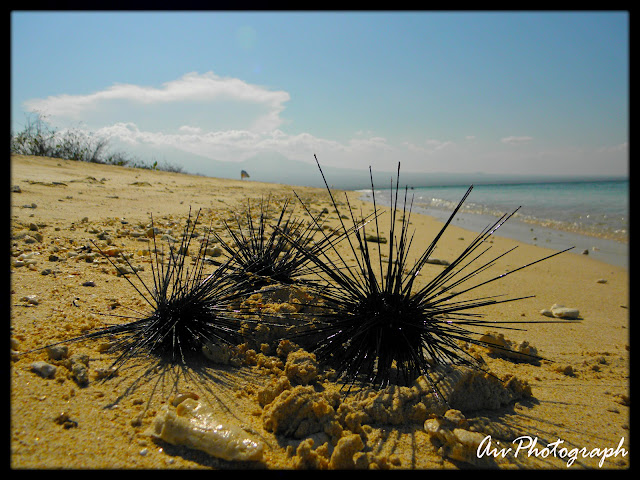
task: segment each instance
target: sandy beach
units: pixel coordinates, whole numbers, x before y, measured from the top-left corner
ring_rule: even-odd
[[[289,185],[225,179],[36,157],[11,156],[10,229],[11,266],[10,459],[11,468],[254,469],[355,468],[386,469],[525,468],[541,469],[626,468],[630,465],[629,271],[588,255],[562,254],[483,287],[481,295],[534,296],[526,299],[482,308],[483,317],[500,321],[527,321],[513,330],[494,330],[514,345],[532,345],[545,360],[538,362],[519,361],[478,347],[469,347],[507,387],[505,401],[497,398],[499,386],[493,385],[485,404],[465,400],[464,381],[455,387],[459,408],[431,411],[429,389],[419,385],[368,392],[360,396],[339,391],[340,385],[319,363],[308,382],[290,371],[295,355],[273,345],[243,350],[238,364],[212,362],[199,371],[160,371],[142,360],[133,362],[112,378],[101,378],[115,356],[105,352],[101,340],[69,344],[68,353],[58,360],[45,350],[24,352],[76,336],[115,320],[105,314],[134,315],[148,308],[143,299],[103,256],[82,248],[94,241],[118,255],[125,254],[146,280],[152,277],[146,232],[153,214],[154,224],[164,233],[178,238],[190,212],[202,211],[202,223],[222,232],[222,221],[252,202],[271,196],[275,206],[290,198],[298,216],[305,214]],[[260,441],[264,451],[258,460],[229,460],[154,437],[149,433],[164,407],[172,408],[184,394],[210,406],[221,420]],[[497,276],[551,254],[555,250],[496,236],[491,245],[497,254],[518,247],[490,268]],[[477,234],[453,224],[439,242],[433,257],[451,262]],[[441,228],[441,220],[413,213],[410,226],[415,232],[412,249],[417,258]],[[329,227],[340,224],[325,190],[295,186],[295,191],[316,215],[326,208]],[[565,323],[543,323],[551,319],[540,312],[558,303],[579,310],[579,318]],[[505,455],[478,454],[478,439],[490,437],[494,451],[505,448]],[[360,201],[358,192],[347,192],[352,206],[367,215],[374,205]],[[443,269],[442,265],[428,263],[417,281],[425,283]],[[287,411],[300,417],[298,429],[283,429]],[[295,395],[309,402],[309,411],[285,403]],[[476,377],[467,377],[469,398],[479,394]],[[87,381],[78,381],[78,361],[86,367]],[[50,373],[39,361],[56,368]],[[333,192],[341,200],[344,192]]]

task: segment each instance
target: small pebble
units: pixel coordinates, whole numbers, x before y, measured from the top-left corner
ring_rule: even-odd
[[[120,253],[120,249],[116,247],[110,247],[106,249],[102,252],[107,256],[114,257],[119,255]]]
[[[85,281],[86,282],[82,283],[82,286],[89,287],[95,287],[95,282],[91,281]]]
[[[217,257],[222,255],[223,251],[221,247],[219,246],[209,246],[205,251],[205,255],[213,257]]]
[[[558,366],[554,369],[558,372],[563,374],[567,376],[574,376],[574,372],[572,367],[571,365],[568,365],[564,366]]]
[[[426,261],[426,263],[432,264],[443,265],[447,266],[451,263],[445,260],[433,258],[428,258]]]
[[[68,357],[68,347],[65,345],[54,345],[52,346],[48,346],[46,349],[49,359],[54,360],[60,360]]]
[[[150,238],[154,237],[155,234],[159,233],[159,229],[156,227],[148,227],[145,231],[145,235]]]
[[[170,243],[176,243],[177,241],[175,238],[168,234],[164,234],[161,236],[161,240]]]
[[[607,280],[602,278],[600,279],[599,280],[598,278],[597,283],[603,284],[606,284],[607,282]]]
[[[34,305],[38,305],[39,303],[39,301],[36,295],[26,295],[28,296],[24,296],[19,300],[28,303],[26,304]]]
[[[387,243],[387,239],[381,236],[375,235],[366,234],[365,236],[365,240],[369,242],[373,242],[378,243],[385,244]]]
[[[80,353],[72,356],[70,360],[71,360],[71,365],[70,369],[73,377],[77,383],[81,386],[86,386],[89,381],[88,367],[89,359],[88,355]]]
[[[43,361],[36,361],[31,364],[31,370],[39,375],[44,378],[53,378],[56,372],[56,368],[55,366]]]

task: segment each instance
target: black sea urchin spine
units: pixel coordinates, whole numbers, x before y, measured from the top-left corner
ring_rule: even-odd
[[[258,219],[254,221],[250,201],[244,216],[236,214],[233,227],[225,221],[224,226],[232,242],[228,242],[214,232],[215,237],[230,258],[229,269],[233,271],[232,276],[248,290],[255,290],[267,285],[273,285],[277,288],[282,285],[303,284],[316,272],[317,268],[308,258],[308,254],[317,255],[331,244],[329,236],[319,242],[313,242],[314,234],[321,230],[320,215],[313,217],[313,222],[307,223],[294,217],[290,208],[290,200],[285,200],[275,223],[271,222],[270,199],[265,203],[262,199]],[[292,242],[304,248],[304,252],[297,248],[292,248]]]
[[[461,254],[424,287],[416,290],[413,283],[457,212],[471,191],[470,187],[443,227],[412,267],[408,268],[408,255],[413,240],[408,231],[411,207],[407,211],[407,189],[405,189],[402,217],[398,220],[399,164],[395,190],[392,183],[391,214],[386,269],[382,263],[382,247],[378,241],[379,270],[375,265],[367,241],[366,227],[370,220],[351,218],[355,228],[348,229],[342,224],[350,248],[355,257],[356,265],[349,265],[336,248],[335,260],[326,255],[307,255],[308,260],[316,265],[327,285],[316,293],[323,302],[323,311],[314,322],[300,328],[296,338],[303,341],[306,336],[313,336],[312,349],[321,361],[333,367],[346,383],[359,379],[380,387],[392,383],[410,383],[422,374],[427,377],[432,366],[448,363],[465,364],[479,368],[478,362],[459,345],[459,341],[482,344],[467,327],[511,328],[505,324],[525,322],[484,321],[479,314],[470,310],[490,305],[522,299],[527,297],[502,299],[495,295],[459,301],[458,296],[563,252],[558,252],[519,268],[477,283],[455,292],[451,289],[464,285],[495,264],[498,259],[509,252],[487,259],[490,248],[485,242],[511,215],[505,215],[481,232]],[[337,204],[316,158],[336,213],[340,216]],[[377,211],[373,217],[377,237],[381,236]],[[400,220],[400,233],[396,236],[396,222]],[[370,172],[375,209],[375,190]],[[292,240],[301,252],[305,247]],[[347,207],[352,210],[347,196]]]
[[[250,321],[251,313],[238,306],[246,290],[229,268],[229,262],[224,263],[210,273],[205,273],[205,252],[209,244],[209,233],[204,237],[192,266],[187,265],[187,255],[200,213],[193,220],[190,213],[178,247],[170,247],[166,264],[158,251],[152,217],[150,222],[153,233],[153,254],[155,262],[151,262],[153,285],[147,285],[123,254],[122,257],[137,279],[140,287],[125,273],[121,273],[149,306],[149,312],[138,317],[122,316],[134,320],[126,323],[109,325],[57,344],[101,338],[113,338],[109,351],[120,353],[112,364],[115,369],[119,368],[131,358],[140,355],[152,355],[163,361],[173,364],[183,364],[196,354],[197,358],[206,344],[220,345],[238,343],[242,338],[242,323]],[[122,271],[107,255],[101,252],[117,270]]]

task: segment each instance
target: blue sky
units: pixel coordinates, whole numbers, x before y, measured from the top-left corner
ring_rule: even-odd
[[[193,156],[231,162],[269,153],[313,164],[313,153],[326,165],[393,170],[400,160],[405,171],[537,174],[626,175],[628,171],[629,77],[629,17],[627,12],[59,12],[13,11],[11,18],[11,111],[13,131],[23,129],[29,112],[40,112],[56,129],[79,128],[108,137],[116,150],[129,150],[142,158],[163,152],[166,160],[190,170]]]

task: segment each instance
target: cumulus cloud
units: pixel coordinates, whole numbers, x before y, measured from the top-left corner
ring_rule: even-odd
[[[208,158],[225,161],[242,161],[259,153],[270,152],[282,153],[291,158],[304,159],[312,163],[314,154],[324,157],[328,164],[347,166],[362,166],[362,162],[381,165],[380,159],[397,158],[402,152],[389,144],[385,138],[377,136],[362,138],[354,138],[346,142],[340,142],[315,136],[308,133],[303,133],[294,135],[288,134],[279,129],[266,132],[254,132],[247,130],[201,131],[191,127],[181,127],[177,133],[152,132],[141,130],[133,123],[119,123],[96,130],[96,134],[106,138],[114,139],[128,145],[147,145],[157,147],[171,147]]]
[[[222,77],[210,72],[202,74],[191,72],[176,80],[164,83],[160,88],[127,84],[117,84],[101,91],[86,95],[63,95],[51,96],[44,99],[33,99],[25,102],[25,108],[30,111],[36,111],[58,121],[95,123],[99,120],[105,123],[127,122],[134,118],[135,123],[147,122],[161,114],[165,115],[165,122],[170,121],[169,111],[176,115],[176,120],[194,117],[201,121],[223,118],[228,122],[244,123],[243,127],[252,130],[264,131],[276,128],[282,123],[280,115],[290,97],[287,92],[270,90],[258,85],[253,85],[236,78]]]
[[[534,139],[533,138],[529,136],[509,136],[501,139],[501,142],[505,144],[512,145],[518,145],[525,144],[530,142]]]
[[[187,133],[198,134],[202,132],[202,130],[200,127],[196,127],[187,125],[183,125],[178,128],[178,131],[182,133]]]
[[[282,130],[283,121],[280,115],[290,98],[288,92],[269,89],[234,78],[222,77],[210,72],[203,74],[189,73],[176,80],[165,83],[159,88],[125,84],[119,84],[88,95],[60,95],[26,102],[27,109],[41,113],[49,120],[58,123],[82,122],[84,127],[118,145],[161,148],[168,147],[212,159],[226,161],[241,161],[263,152],[276,152],[294,159],[306,159],[313,163],[313,154],[322,155],[335,165],[354,166],[381,164],[389,158],[396,159],[406,153],[405,149],[391,146],[387,139],[370,131],[360,131],[347,141],[341,142],[316,136],[310,133],[289,134]],[[440,148],[437,144],[430,143],[429,148]]]

